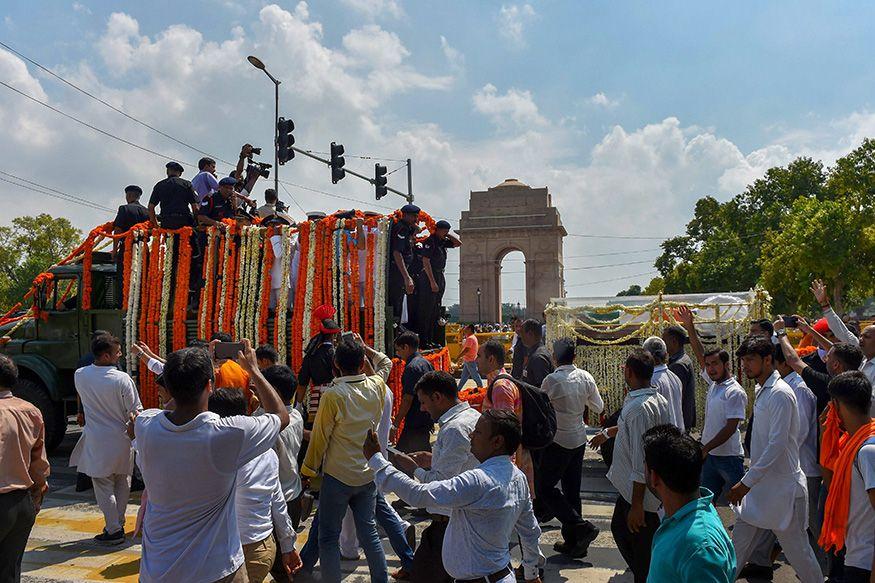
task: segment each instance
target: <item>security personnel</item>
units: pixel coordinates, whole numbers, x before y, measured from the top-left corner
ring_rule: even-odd
[[[420,208],[412,204],[407,204],[401,208],[402,218],[392,225],[390,232],[390,247],[389,268],[387,286],[387,297],[388,303],[391,308],[395,326],[400,327],[404,305],[405,296],[412,296],[415,291],[415,282],[410,273],[414,260],[414,245]]]
[[[148,209],[149,217],[153,227],[160,227],[166,229],[177,229],[187,226],[194,226],[197,212],[197,198],[190,182],[180,177],[184,169],[178,162],[173,161],[166,164],[167,178],[157,183],[154,187],[149,200]],[[160,217],[156,216],[156,208],[159,204],[161,208]]]
[[[113,222],[113,233],[118,235],[126,232],[136,225],[150,220],[147,208],[139,202],[143,189],[136,185],[128,185],[124,191],[127,204],[119,206],[117,214]],[[116,286],[117,300],[121,301],[122,296],[125,243],[124,239],[113,239],[112,255],[117,264],[116,275]]]
[[[218,191],[208,196],[203,202],[198,215],[198,224],[215,226],[224,231],[226,227],[222,220],[236,217],[236,210],[234,202],[234,187],[236,183],[236,179],[231,177],[224,177],[218,183]]]
[[[448,233],[451,227],[448,221],[442,220],[436,223],[436,229],[421,245],[419,252],[422,263],[422,269],[417,278],[417,300],[418,306],[417,315],[418,331],[421,345],[426,348],[433,344],[434,332],[440,312],[440,308],[446,285],[444,273],[447,259],[447,249],[461,246],[460,239]]]

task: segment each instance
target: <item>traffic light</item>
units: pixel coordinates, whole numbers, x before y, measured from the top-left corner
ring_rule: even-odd
[[[388,192],[387,187],[387,167],[379,164],[375,164],[375,177],[374,181],[376,196],[376,200],[380,200],[382,197],[386,196]]]
[[[342,144],[337,144],[332,141],[330,148],[330,162],[332,177],[332,183],[336,184],[345,177],[345,171],[342,169],[345,164],[345,160],[343,156],[344,152],[344,148]]]
[[[291,119],[287,119],[280,117],[277,123],[277,132],[278,138],[277,142],[278,154],[278,163],[282,165],[294,158],[295,152],[291,147],[295,142],[294,137],[292,133],[294,129],[294,123]]]

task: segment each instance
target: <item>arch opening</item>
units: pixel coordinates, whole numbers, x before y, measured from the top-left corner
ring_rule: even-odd
[[[526,260],[524,252],[517,248],[508,248],[498,254],[495,261],[496,267],[496,286],[497,292],[496,296],[497,304],[493,312],[498,315],[497,323],[508,324],[514,316],[522,316],[526,309]]]

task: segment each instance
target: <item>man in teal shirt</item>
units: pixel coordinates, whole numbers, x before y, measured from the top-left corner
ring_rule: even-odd
[[[648,487],[662,502],[665,515],[654,537],[647,583],[730,583],[735,580],[736,562],[733,545],[711,501],[714,494],[699,485],[703,458],[701,445],[672,425],[661,425],[652,428],[644,434],[645,472]]]

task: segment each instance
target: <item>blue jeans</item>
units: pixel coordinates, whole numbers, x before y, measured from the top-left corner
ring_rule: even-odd
[[[715,503],[720,497],[725,487],[726,491],[739,482],[744,475],[743,457],[739,456],[717,456],[708,454],[704,461],[701,474],[701,486],[706,488],[714,494],[714,499]]]
[[[474,380],[478,387],[482,386],[483,382],[478,370],[477,361],[472,361],[470,362],[464,362],[463,364],[461,376],[458,387],[459,390],[462,390],[469,379]]]
[[[305,569],[311,570],[318,559],[321,564],[322,581],[329,583],[340,583],[341,577],[339,538],[343,519],[347,507],[352,509],[358,537],[367,559],[371,581],[378,583],[388,583],[388,570],[386,560],[376,527],[375,512],[377,493],[375,482],[371,482],[362,486],[349,486],[325,473],[320,494],[318,512],[314,518],[308,540],[301,552],[301,557]]]
[[[405,528],[404,523],[396,512],[388,503],[382,493],[378,491],[376,496],[375,515],[376,523],[385,531],[391,546],[394,551],[399,557],[402,568],[409,572],[412,567],[414,552],[410,547],[405,536]]]

